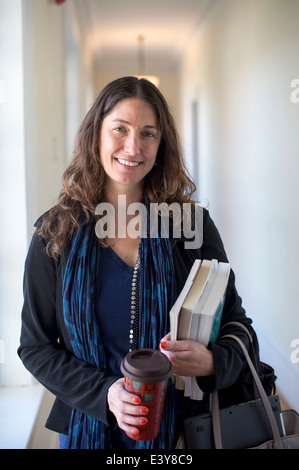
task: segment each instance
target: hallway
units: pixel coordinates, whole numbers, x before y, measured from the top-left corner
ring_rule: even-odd
[[[292,0],[169,0],[146,2],[134,0],[66,0],[59,4],[54,0],[11,0],[0,5],[0,73],[0,193],[4,221],[0,236],[0,448],[38,446],[38,433],[31,433],[39,405],[44,397],[37,427],[43,428],[44,410],[51,397],[35,384],[15,353],[19,343],[24,262],[36,219],[53,205],[60,190],[62,174],[71,159],[76,132],[86,112],[103,86],[114,78],[126,75],[149,75],[159,77],[159,87],[169,104],[177,123],[188,168],[197,185],[196,198],[207,207],[220,232],[236,278],[236,284],[248,316],[252,318],[259,337],[262,360],[272,365],[278,377],[277,386],[287,405],[299,410],[299,326],[298,303],[299,226],[298,191],[299,161],[299,87],[298,50],[299,36],[299,1]],[[4,410],[12,410],[22,423],[27,425],[25,441],[13,442],[13,433],[3,433],[9,419]],[[54,448],[57,442],[46,436],[47,447]],[[28,406],[22,407],[21,397],[27,400]]]

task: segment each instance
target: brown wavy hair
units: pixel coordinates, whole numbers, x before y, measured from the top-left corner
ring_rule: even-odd
[[[144,188],[148,195],[150,202],[167,203],[177,202],[181,204],[188,202],[192,202],[191,198],[196,188],[186,169],[183,158],[180,141],[174,120],[163,96],[158,89],[149,81],[132,77],[125,77],[114,80],[105,86],[86,115],[78,131],[75,142],[73,159],[63,174],[62,182],[63,186],[56,205],[44,216],[38,233],[47,240],[47,253],[55,258],[62,253],[64,246],[72,237],[74,229],[80,225],[79,220],[80,215],[85,214],[84,223],[88,222],[94,215],[96,206],[105,200],[103,198],[106,176],[100,160],[100,133],[103,120],[121,100],[137,97],[149,103],[155,111],[161,133],[161,140],[157,155],[156,164],[144,179]]]

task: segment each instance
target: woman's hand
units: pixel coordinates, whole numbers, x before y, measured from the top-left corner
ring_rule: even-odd
[[[116,418],[119,427],[126,432],[138,435],[139,429],[135,426],[145,425],[148,421],[146,417],[148,412],[148,408],[142,405],[140,405],[141,401],[137,395],[127,392],[124,387],[124,378],[121,378],[112,384],[108,389],[107,398],[109,408]]]
[[[186,340],[170,341],[170,332],[161,340],[160,345],[161,351],[166,355],[172,364],[174,372],[174,375],[183,376],[206,376],[214,374],[214,364],[212,352],[204,346],[196,341],[190,340]]]

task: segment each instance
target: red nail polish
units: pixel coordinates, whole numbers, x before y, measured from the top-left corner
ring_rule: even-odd
[[[140,424],[145,424],[149,421],[145,418],[143,418],[140,420]]]
[[[142,407],[141,409],[141,413],[144,414],[148,413],[148,409],[146,407]]]
[[[135,397],[132,399],[133,403],[138,404],[140,403],[140,398],[139,397]]]
[[[167,342],[161,342],[160,345],[162,349],[166,348],[167,346]]]
[[[133,429],[132,431],[132,435],[133,434],[137,435],[139,432],[137,429]]]

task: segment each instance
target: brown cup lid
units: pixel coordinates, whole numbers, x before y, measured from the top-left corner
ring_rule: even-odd
[[[140,381],[146,383],[153,383],[168,379],[172,374],[172,366],[166,355],[157,350],[143,348],[145,349],[138,349],[128,353],[121,363],[121,371],[123,375],[131,379]]]

